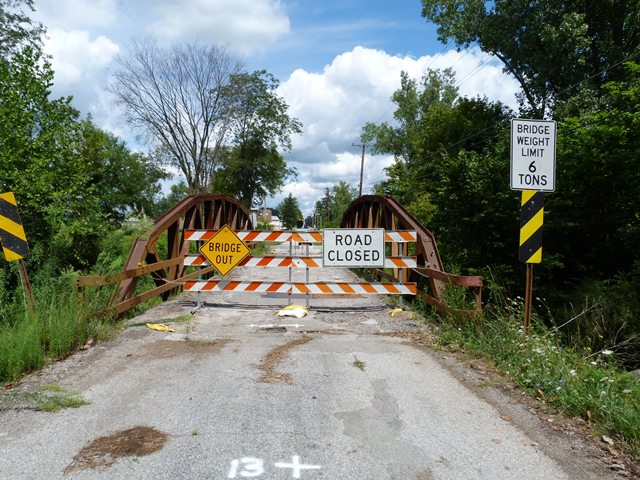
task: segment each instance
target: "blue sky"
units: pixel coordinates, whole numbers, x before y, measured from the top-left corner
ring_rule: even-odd
[[[499,62],[475,48],[459,52],[452,46],[445,46],[437,41],[436,28],[421,17],[420,0],[372,1],[358,0],[325,1],[298,0],[35,0],[36,17],[49,28],[44,50],[51,54],[55,75],[54,95],[73,95],[75,106],[85,113],[91,113],[98,126],[114,133],[136,148],[147,148],[135,142],[135,132],[128,128],[105,89],[114,60],[132,40],[152,35],[161,46],[196,40],[223,45],[244,59],[247,70],[265,69],[279,78],[281,84],[278,92],[290,106],[290,112],[304,123],[303,133],[293,139],[293,150],[284,154],[288,163],[299,171],[298,178],[285,186],[280,194],[266,202],[274,206],[290,192],[297,197],[305,215],[309,214],[325,188],[344,180],[358,187],[361,151],[351,145],[358,142],[362,125],[367,122],[391,121],[393,117],[392,93],[399,87],[400,71],[419,79],[428,68],[453,68],[456,73],[461,95],[474,97],[480,95],[515,107],[516,82],[504,74]],[[384,178],[384,168],[392,163],[392,157],[366,155],[364,193],[369,193],[373,185]]]

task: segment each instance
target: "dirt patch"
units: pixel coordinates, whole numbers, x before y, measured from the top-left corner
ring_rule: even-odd
[[[69,473],[89,469],[105,469],[111,466],[120,458],[145,456],[160,450],[165,444],[169,435],[150,427],[138,426],[130,429],[118,432],[108,436],[99,437],[81,449],[74,457],[70,465],[65,468],[64,473]]]
[[[312,337],[305,335],[301,337],[290,341],[271,350],[268,354],[264,356],[260,364],[256,365],[255,367],[263,372],[261,376],[258,380],[263,383],[277,383],[281,382],[289,384],[293,384],[293,380],[290,374],[276,371],[276,367],[285,359],[290,350],[300,345],[307,343],[313,339]]]
[[[152,356],[158,358],[167,358],[184,355],[192,355],[213,354],[217,353],[227,344],[234,340],[228,339],[213,339],[211,340],[160,340],[144,346],[142,350],[143,354]]]

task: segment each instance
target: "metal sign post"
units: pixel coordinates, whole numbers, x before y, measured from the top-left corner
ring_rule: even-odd
[[[544,192],[553,192],[555,188],[556,156],[556,121],[511,119],[511,161],[510,174],[511,190],[522,190],[519,253],[519,260],[526,263],[525,296],[524,329],[527,336],[531,325],[531,311],[533,283],[533,264],[542,262],[542,231],[544,212]]]

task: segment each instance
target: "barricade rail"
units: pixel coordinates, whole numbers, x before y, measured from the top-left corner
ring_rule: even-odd
[[[236,236],[243,241],[289,243],[290,256],[249,256],[240,261],[236,267],[285,267],[289,269],[289,278],[287,282],[221,280],[217,279],[184,282],[183,291],[208,292],[225,291],[300,294],[306,295],[307,307],[309,303],[309,296],[326,294],[339,295],[415,295],[417,291],[416,282],[361,282],[357,283],[343,282],[309,282],[309,268],[331,268],[322,266],[322,256],[308,256],[309,244],[323,242],[323,233],[318,231],[307,232],[285,231],[235,231]],[[384,231],[384,241],[389,243],[402,242],[415,242],[416,231]],[[417,266],[415,257],[387,257],[384,263],[384,268],[405,269]],[[199,243],[211,240],[216,234],[218,230],[185,230],[185,240]],[[187,255],[184,262],[184,266],[206,266],[210,264],[203,255]],[[295,242],[303,244],[307,247],[307,256],[292,256],[292,246]],[[292,270],[301,268],[306,269],[306,282],[293,282],[292,277]]]
[[[156,296],[166,299],[171,294],[179,291],[186,282],[206,281],[216,270],[199,255],[192,255],[189,248],[192,240],[204,241],[225,225],[236,231],[242,240],[249,243],[260,241],[298,243],[307,245],[322,242],[322,232],[268,232],[251,230],[252,225],[249,213],[236,199],[220,194],[188,196],[156,220],[152,229],[146,236],[138,238],[132,247],[123,271],[106,275],[79,277],[77,284],[79,293],[86,287],[100,288],[117,284],[107,311],[119,315]],[[392,197],[365,195],[352,202],[342,218],[341,228],[385,228],[385,242],[391,242],[383,267],[369,269],[381,282],[368,285],[414,284],[409,294],[418,296],[442,312],[451,311],[444,298],[444,289],[447,284],[468,289],[475,297],[473,314],[481,311],[482,277],[453,275],[444,271],[433,235]],[[272,267],[288,267],[290,272],[297,269],[321,268],[321,258],[308,255],[282,257],[274,255],[248,256],[239,266]],[[312,283],[284,282],[288,291],[336,294],[335,289],[340,289],[343,294],[352,289],[351,284],[319,282]],[[138,278],[151,277],[156,286],[138,294],[136,287]],[[218,282],[214,288],[229,288],[226,280],[212,280]],[[167,247],[161,249],[158,241],[163,239]],[[408,245],[415,241],[415,249]],[[196,272],[186,271],[198,267]]]

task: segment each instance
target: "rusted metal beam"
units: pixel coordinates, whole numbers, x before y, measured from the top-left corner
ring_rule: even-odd
[[[444,286],[448,284],[474,289],[477,310],[481,309],[481,290],[483,282],[482,276],[457,276],[445,272],[437,247],[434,235],[426,228],[397,201],[393,197],[376,195],[364,195],[353,201],[343,215],[341,226],[347,228],[374,228],[379,227],[396,230],[413,230],[417,231],[416,254],[418,262],[418,268],[412,270],[409,278],[404,280],[416,281],[418,276],[426,278],[429,283],[431,294],[424,293],[425,301],[444,312],[446,304],[443,300]],[[409,247],[392,244],[391,255],[406,255]],[[393,276],[378,270],[379,276],[397,278],[399,272],[395,270]]]
[[[164,261],[157,263],[120,272],[99,276],[82,276],[77,278],[77,283],[79,287],[98,286],[105,286],[114,284],[126,279],[129,279],[137,277],[160,270],[179,264],[184,260],[181,258],[175,258],[173,259]]]

